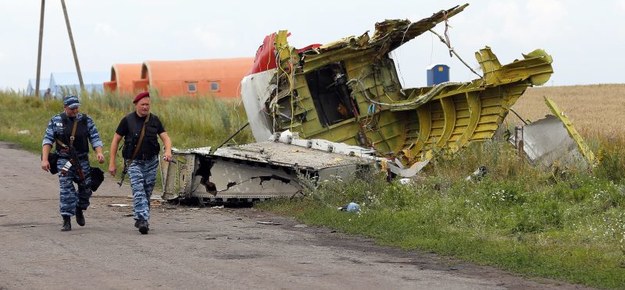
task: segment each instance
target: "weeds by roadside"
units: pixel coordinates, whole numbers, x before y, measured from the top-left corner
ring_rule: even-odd
[[[274,211],[295,216],[307,223],[331,227],[341,231],[375,238],[381,244],[408,249],[419,249],[452,256],[482,264],[495,265],[504,269],[533,276],[548,277],[603,288],[621,288],[625,286],[625,185],[585,170],[570,170],[554,172],[529,165],[504,143],[486,142],[477,144],[452,156],[442,155],[433,162],[428,170],[412,180],[411,184],[403,184],[396,180],[388,183],[384,175],[375,173],[348,183],[338,179],[320,183],[317,187],[298,200],[274,201],[264,205]],[[481,164],[490,168],[487,175],[478,181],[468,181],[464,178]],[[350,202],[357,202],[362,209],[357,213],[347,213],[336,209]]]

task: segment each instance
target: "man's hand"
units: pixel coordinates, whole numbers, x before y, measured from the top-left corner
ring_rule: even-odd
[[[105,160],[104,155],[101,153],[97,153],[97,159],[100,164],[103,164]]]
[[[43,170],[48,172],[50,169],[50,164],[48,160],[42,160],[41,163],[41,167]]]
[[[108,168],[109,173],[113,176],[116,176],[116,165],[114,163],[110,163],[109,166],[109,170]]]
[[[50,172],[49,171],[51,166],[48,159],[49,154],[52,148],[52,145],[48,144],[46,144],[42,146],[42,155],[41,166],[42,170]],[[56,164],[53,165],[56,166]]]

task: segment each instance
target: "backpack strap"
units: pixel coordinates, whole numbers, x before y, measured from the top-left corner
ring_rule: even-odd
[[[140,134],[139,138],[136,145],[130,160],[128,161],[131,162],[134,160],[139,151],[142,144],[143,139],[145,135],[145,129],[146,125],[150,118],[151,114],[150,112],[144,121]]]
[[[73,126],[70,138],[70,147],[74,148],[73,147],[73,143],[75,139],[75,136],[77,128],[78,122],[77,118],[76,118],[73,123]]]
[[[72,132],[70,138],[70,146],[72,146],[76,130],[77,130],[77,123],[76,120],[73,124]],[[55,142],[60,146],[65,149],[69,149],[69,146],[62,141],[58,138],[55,138]],[[64,112],[60,114],[61,119],[63,123],[63,124],[67,124],[69,122],[69,118]]]

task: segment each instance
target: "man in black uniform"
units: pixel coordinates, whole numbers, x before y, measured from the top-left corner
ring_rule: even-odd
[[[157,116],[150,113],[150,97],[148,92],[143,92],[134,97],[135,111],[127,115],[120,121],[113,138],[111,145],[109,168],[110,175],[116,176],[116,153],[120,142],[123,136],[124,142],[122,153],[130,180],[133,196],[133,203],[135,223],[141,234],[147,234],[149,229],[150,207],[150,199],[156,180],[156,173],[159,162],[158,156],[160,150],[157,135],[164,144],[164,161],[172,161],[171,141],[161,122]]]

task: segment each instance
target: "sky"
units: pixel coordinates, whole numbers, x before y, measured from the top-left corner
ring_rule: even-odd
[[[327,43],[352,35],[359,35],[367,31],[372,35],[375,23],[387,19],[406,19],[417,21],[441,10],[468,3],[464,11],[449,20],[448,34],[454,51],[473,68],[479,68],[473,53],[488,45],[503,64],[522,58],[522,54],[541,47],[553,56],[554,73],[547,86],[625,83],[625,0],[587,1],[583,0],[501,0],[460,1],[386,0],[318,0],[309,2],[269,0],[260,1],[152,0],[65,0],[81,70],[85,72],[110,72],[112,65],[118,63],[139,63],[150,60],[175,60],[253,57],[265,35],[281,30],[290,30],[289,43],[296,48],[315,43]],[[29,80],[36,77],[41,0],[0,0],[0,90],[25,90]],[[450,68],[450,81],[469,81],[476,77],[456,57],[450,58],[448,50],[432,33],[426,33],[399,48],[392,56],[398,64],[404,86],[424,86],[426,82],[426,68],[434,64],[447,64]],[[48,0],[45,4],[41,73],[41,78],[48,78],[52,72],[76,72],[60,0]],[[439,25],[433,30],[443,34],[444,25]]]

